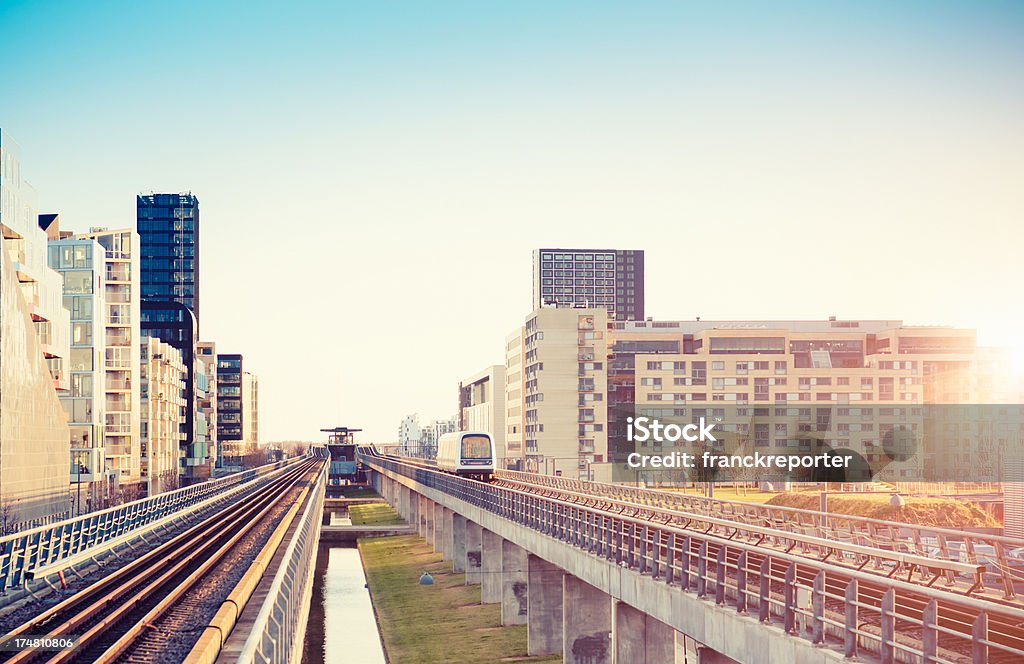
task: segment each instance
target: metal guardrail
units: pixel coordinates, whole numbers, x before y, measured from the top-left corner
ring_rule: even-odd
[[[997,660],[1016,661],[1024,657],[1024,610],[803,557],[686,529],[515,489],[484,484],[360,451],[360,459],[370,467],[405,477],[599,557],[721,605],[732,604],[738,613],[756,612],[761,622],[780,622],[785,630],[819,644],[838,646],[850,658],[862,650],[879,655],[883,662],[934,662],[954,664],[968,659],[976,664]]]
[[[194,485],[56,523],[19,532],[0,538],[0,592],[17,587],[28,580],[28,570],[48,567],[58,562],[136,531],[172,515],[184,513],[192,507],[223,491],[249,482],[268,473],[300,460],[293,458],[215,480]]]
[[[754,525],[856,545],[871,547],[931,558],[985,566],[983,580],[986,587],[999,589],[1007,600],[1016,596],[1014,585],[1024,582],[1024,557],[1014,558],[1009,555],[1012,551],[1024,549],[1024,539],[991,534],[977,534],[946,528],[901,523],[864,517],[790,507],[716,499],[672,492],[513,471],[497,471],[496,477],[564,490],[604,495],[642,505],[656,506]]]
[[[322,520],[329,464],[324,464],[285,551],[278,571],[274,578],[237,661],[248,663],[284,663],[301,660],[301,649],[304,639],[304,626],[308,613]]]

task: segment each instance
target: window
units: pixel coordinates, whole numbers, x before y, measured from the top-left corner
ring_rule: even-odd
[[[724,371],[725,367],[725,361],[712,361],[712,371]]]
[[[82,271],[68,271],[64,272],[64,290],[65,294],[92,293],[92,273],[88,271]]]
[[[76,322],[72,324],[72,344],[77,345],[92,345],[92,323],[88,322]]]

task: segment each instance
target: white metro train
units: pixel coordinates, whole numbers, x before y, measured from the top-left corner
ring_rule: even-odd
[[[443,471],[484,481],[489,481],[495,469],[495,452],[493,440],[487,432],[459,431],[442,435],[438,443],[436,461],[437,467]]]

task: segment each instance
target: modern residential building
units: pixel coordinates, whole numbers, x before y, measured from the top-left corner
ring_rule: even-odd
[[[243,440],[246,453],[250,455],[258,452],[259,440],[259,383],[257,375],[245,370],[242,374],[243,431]]]
[[[257,452],[259,440],[259,389],[256,375],[244,369],[244,357],[239,354],[217,354],[217,438],[220,455],[217,464],[219,468],[241,468],[245,458]]]
[[[179,350],[186,369],[182,425],[182,434],[179,467],[183,484],[190,484],[208,478],[213,460],[208,442],[202,432],[203,424],[198,425],[200,430],[197,434],[196,399],[196,361],[195,350],[198,340],[197,323],[194,313],[185,305],[176,301],[142,300],[142,333],[157,338]]]
[[[181,442],[183,436],[181,424],[184,404],[184,382],[186,371],[180,351],[154,337],[144,337],[141,345],[140,400],[142,413],[140,435],[141,468],[149,497],[179,487],[179,458]]]
[[[528,317],[523,328],[521,385],[523,416],[522,421],[523,437],[522,466],[525,470],[585,479],[591,478],[592,464],[607,463],[607,442],[605,396],[607,392],[607,376],[606,369],[608,313],[604,308],[540,308]],[[506,393],[506,411],[511,412],[520,404],[514,387],[511,383]]]
[[[92,228],[88,233],[71,235],[69,239],[95,241],[105,249],[104,297],[106,309],[93,332],[98,341],[102,339],[106,377],[104,444],[106,469],[114,475],[115,489],[128,497],[140,494],[142,489],[141,458],[139,447],[141,409],[138,402],[140,334],[139,259],[139,236],[131,229]]]
[[[106,506],[115,495],[117,474],[107,467],[105,454],[106,430],[107,372],[105,367],[107,310],[105,281],[107,272],[106,250],[94,239],[74,239],[64,234],[66,238],[49,241],[48,263],[63,279],[63,302],[71,317],[71,343],[68,367],[71,389],[58,394],[67,414],[70,430],[72,513],[77,515]],[[41,225],[60,238],[59,220],[49,216],[43,220],[41,215]]]
[[[218,449],[217,468],[241,467],[245,452],[245,437],[243,431],[244,404],[242,393],[243,356],[239,354],[217,354],[217,429]]]
[[[199,342],[196,347],[196,367],[195,372],[197,383],[195,399],[196,405],[197,435],[201,426],[205,429],[205,440],[209,456],[214,461],[219,457],[217,437],[217,363],[216,344],[212,342]],[[215,463],[210,463],[211,470]]]
[[[533,310],[550,306],[584,308],[602,308],[610,312],[614,320],[643,320],[645,315],[644,296],[644,254],[643,250],[541,248],[533,251]]]
[[[137,230],[141,238],[142,299],[147,300],[175,301],[185,305],[195,314],[198,327],[199,311],[199,204],[197,196],[190,193],[179,193],[141,194],[137,196]]]
[[[400,453],[404,456],[421,456],[420,451],[420,443],[422,432],[419,422],[419,415],[415,413],[405,416],[402,420],[399,426],[398,437],[398,444],[400,449]]]
[[[19,147],[0,129],[0,275],[0,404],[0,531],[5,532],[62,519],[69,514],[68,474],[70,459],[70,433],[65,412],[57,393],[69,388],[70,315],[63,305],[62,278],[47,265],[47,234],[39,227],[34,191],[22,176]]]
[[[505,365],[493,365],[463,380],[459,386],[459,431],[483,431],[490,434],[495,445],[496,463],[499,467],[505,468],[506,449],[505,436]]]
[[[884,441],[889,432],[902,426],[929,441],[929,447],[906,464],[886,464],[887,480],[910,481],[925,474],[953,481],[973,481],[982,473],[998,473],[1013,437],[963,438],[941,436],[934,421],[908,422],[908,407],[943,404],[1017,403],[1019,392],[996,386],[992,378],[997,361],[976,346],[974,330],[943,327],[913,327],[896,320],[757,321],[608,321],[602,309],[544,309],[533,312],[523,329],[523,375],[512,381],[517,332],[507,342],[506,414],[510,416],[520,404],[517,387],[523,388],[524,464],[528,470],[585,478],[611,479],[606,464],[632,448],[625,439],[625,417],[643,416],[690,421],[694,416],[773,417],[778,419],[723,425],[734,441],[745,440],[753,448],[768,446],[803,449],[811,432],[820,444],[857,451],[870,465],[885,462]]]
[[[505,463],[508,469],[519,470],[524,469],[523,450],[523,416],[524,406],[522,377],[524,328],[520,327],[508,336],[505,341]]]

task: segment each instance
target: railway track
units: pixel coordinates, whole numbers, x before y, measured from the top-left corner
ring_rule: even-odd
[[[62,601],[0,638],[0,642],[8,643],[15,639],[55,640],[72,636],[78,637],[75,647],[53,651],[30,648],[13,652],[0,652],[0,662],[108,662],[118,660],[144,635],[150,644],[153,640],[152,625],[163,616],[173,617],[173,611],[181,598],[198,586],[217,565],[230,560],[236,546],[272,511],[280,496],[308,481],[323,460],[311,459],[292,467],[224,510],[197,524],[111,574]],[[154,662],[162,662],[158,648],[150,647]]]

